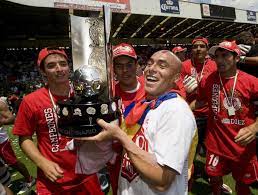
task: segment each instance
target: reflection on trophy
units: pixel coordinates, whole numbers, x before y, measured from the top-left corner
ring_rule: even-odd
[[[73,137],[93,136],[99,133],[101,129],[96,122],[96,118],[101,118],[107,121],[114,121],[120,117],[120,113],[121,103],[119,99],[112,97],[112,66],[109,48],[108,49],[109,29],[110,21],[107,21],[108,15],[111,12],[107,12],[104,14],[106,22],[104,23],[103,19],[98,18],[80,17],[71,15],[71,32],[72,44],[73,66],[74,74],[73,72],[72,80],[75,96],[66,101],[59,101],[58,104],[59,108],[58,121],[59,133],[66,136]]]

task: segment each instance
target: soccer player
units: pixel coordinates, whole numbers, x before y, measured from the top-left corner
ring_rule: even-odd
[[[258,121],[255,117],[252,101],[258,98],[258,80],[257,78],[237,69],[237,63],[239,60],[240,50],[235,42],[224,41],[218,45],[212,47],[209,51],[210,55],[214,56],[217,66],[217,71],[212,73],[207,79],[202,81],[200,87],[200,91],[198,99],[196,103],[192,104],[192,108],[197,107],[208,102],[209,113],[206,142],[207,152],[206,157],[206,171],[210,178],[210,182],[212,189],[214,195],[221,195],[222,176],[229,174],[231,171],[233,177],[236,181],[236,191],[238,195],[247,195],[251,193],[248,185],[258,180],[257,175],[258,168],[257,159],[255,152],[255,135],[258,130]]]
[[[153,54],[148,62],[144,72],[145,82],[146,100],[137,102],[125,118],[125,122],[128,128],[138,124],[138,130],[133,132],[128,129],[129,136],[116,125],[107,123],[102,120],[98,121],[99,125],[103,127],[103,131],[99,134],[90,138],[81,138],[81,140],[94,141],[99,141],[111,139],[117,139],[122,145],[125,150],[119,181],[119,194],[131,195],[136,194],[146,194],[150,195],[155,194],[188,194],[187,189],[187,170],[188,166],[187,162],[189,149],[196,127],[195,119],[187,103],[172,90],[176,85],[176,81],[180,78],[181,62],[171,51],[163,50]]]
[[[121,97],[123,104],[123,110],[132,102],[136,100],[141,99],[145,95],[144,86],[144,78],[143,76],[139,77],[136,75],[137,65],[137,57],[136,53],[134,49],[131,45],[124,43],[122,43],[114,47],[113,52],[113,60],[114,70],[115,76],[118,82],[115,87],[115,95]]]
[[[113,49],[113,59],[114,71],[117,82],[115,86],[115,95],[121,98],[122,102],[122,108],[123,114],[127,108],[132,102],[137,101],[144,98],[145,94],[144,87],[144,76],[137,77],[137,56],[135,51],[133,47],[129,44],[125,43],[117,44]],[[117,194],[119,173],[121,168],[122,150],[122,146],[118,143],[115,140],[113,144],[113,149],[117,152],[118,156],[117,155],[116,161],[114,165],[108,165],[112,189],[113,189],[113,195]]]
[[[35,163],[38,168],[37,179],[36,185],[38,194],[99,194],[103,194],[100,187],[96,174],[88,175],[75,175],[76,151],[67,150],[66,144],[72,139],[58,135],[57,118],[57,101],[67,99],[72,95],[69,83],[69,73],[68,58],[65,51],[55,48],[43,48],[39,54],[37,64],[40,71],[47,80],[47,85],[24,97],[19,108],[14,127],[13,134],[19,136],[19,142],[22,149],[29,158]],[[33,133],[36,133],[38,146],[37,148],[32,139]]]

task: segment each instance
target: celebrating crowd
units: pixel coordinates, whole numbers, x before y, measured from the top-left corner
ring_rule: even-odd
[[[247,43],[248,32],[231,41],[223,40],[216,45],[209,47],[209,40],[204,37],[197,37],[192,40],[190,59],[185,55],[186,49],[178,46],[169,50],[161,50],[154,52],[145,60],[138,58],[135,50],[130,44],[122,43],[113,47],[113,61],[115,85],[115,95],[122,99],[122,118],[119,125],[99,119],[97,123],[103,130],[95,136],[78,138],[74,139],[62,136],[58,132],[58,125],[57,101],[71,98],[74,94],[70,81],[69,59],[65,51],[60,49],[43,48],[39,53],[37,63],[37,68],[46,81],[45,85],[39,89],[25,96],[20,105],[15,119],[4,101],[0,102],[0,133],[7,135],[4,125],[15,123],[11,133],[18,136],[21,149],[37,166],[36,190],[37,194],[103,194],[108,193],[104,184],[111,185],[113,194],[131,195],[154,194],[181,195],[189,193],[196,174],[195,161],[196,151],[206,157],[205,170],[213,195],[219,195],[223,193],[231,193],[231,189],[223,183],[223,176],[231,173],[236,183],[235,190],[238,195],[246,195],[251,194],[249,185],[258,181],[258,164],[256,150],[256,134],[258,130],[255,102],[258,98],[258,85],[257,72],[250,72],[256,76],[246,73],[251,70],[257,69],[257,51],[254,38],[251,36],[251,43]],[[116,153],[115,158],[95,172],[91,174],[77,174],[75,170],[78,143],[86,142],[92,145],[106,141],[112,141],[111,149]],[[27,188],[33,186],[33,179],[26,171],[17,169],[25,176]],[[37,138],[37,147],[31,136],[35,134]],[[241,71],[242,68],[251,67],[247,72]],[[10,154],[11,148],[3,152]],[[5,150],[3,145],[8,138],[1,145],[2,150]],[[6,154],[1,156],[5,162]],[[4,186],[8,188],[7,181]],[[106,170],[103,174],[102,168]]]

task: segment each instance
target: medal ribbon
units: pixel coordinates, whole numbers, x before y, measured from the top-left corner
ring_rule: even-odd
[[[235,77],[234,80],[234,81],[231,97],[231,103],[227,95],[225,88],[224,88],[220,73],[219,74],[220,83],[222,87],[223,91],[227,101],[228,106],[231,107],[233,106],[233,98],[235,90],[235,88],[237,80],[238,74],[239,72],[237,71],[234,77]]]

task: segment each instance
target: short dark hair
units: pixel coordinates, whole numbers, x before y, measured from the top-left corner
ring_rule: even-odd
[[[249,31],[244,31],[242,32],[237,35],[236,34],[235,41],[236,39],[236,44],[242,44],[253,45],[254,43],[254,38],[253,34]]]

